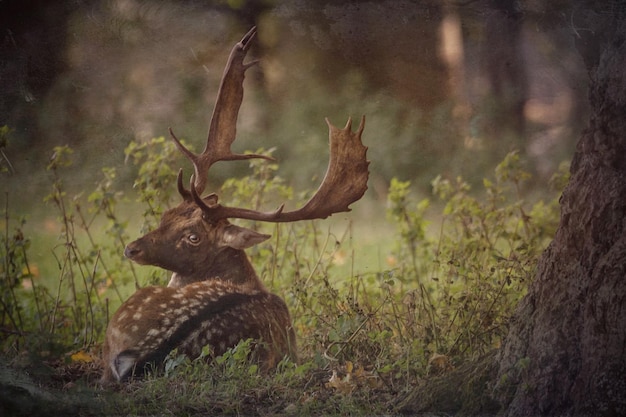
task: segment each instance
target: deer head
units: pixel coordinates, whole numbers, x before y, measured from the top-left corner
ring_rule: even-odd
[[[356,132],[352,131],[350,118],[342,130],[329,123],[330,161],[324,180],[314,195],[303,207],[293,211],[284,211],[284,205],[269,213],[220,205],[216,193],[203,197],[209,169],[215,162],[256,158],[272,159],[262,155],[232,153],[231,146],[235,139],[237,118],[243,97],[243,83],[245,71],[257,62],[243,63],[256,32],[254,27],[233,48],[223,75],[210,125],[205,149],[199,154],[192,153],[177,138],[170,128],[170,133],[179,150],[192,162],[194,169],[188,189],[183,185],[182,169],[178,175],[178,188],[183,200],[178,206],[165,212],[158,228],[128,245],[124,255],[137,263],[155,265],[174,272],[167,288],[151,287],[138,290],[115,314],[108,327],[104,348],[105,380],[121,379],[151,361],[161,361],[172,348],[177,347],[191,356],[198,356],[204,344],[209,344],[218,352],[246,338],[260,339],[265,347],[259,355],[266,369],[287,354],[295,358],[295,340],[287,307],[280,298],[266,291],[243,250],[266,239],[270,236],[232,224],[227,220],[236,218],[272,222],[287,222],[325,218],[334,213],[350,210],[349,205],[361,198],[367,188],[368,170],[367,149],[360,141],[364,126],[364,117]],[[220,339],[218,326],[228,326],[228,339]]]

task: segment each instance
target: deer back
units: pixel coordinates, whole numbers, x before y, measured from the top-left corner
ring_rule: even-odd
[[[134,293],[117,311],[112,318],[107,329],[103,352],[104,371],[102,382],[106,384],[116,381],[122,381],[134,375],[140,375],[153,364],[159,365],[174,348],[192,358],[198,357],[206,345],[210,346],[214,355],[220,355],[243,339],[255,339],[254,355],[263,369],[270,369],[286,356],[296,360],[295,335],[291,326],[291,321],[287,307],[280,297],[262,290],[248,288],[221,281],[205,281],[188,285],[182,288],[158,287],[145,287]]]

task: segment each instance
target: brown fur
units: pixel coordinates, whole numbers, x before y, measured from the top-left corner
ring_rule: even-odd
[[[116,381],[123,381],[133,375],[140,374],[151,364],[160,364],[173,348],[192,358],[199,357],[205,345],[209,345],[214,355],[220,355],[240,341],[251,338],[257,341],[254,354],[264,370],[272,368],[285,357],[296,358],[295,336],[287,307],[280,297],[264,291],[217,280],[211,280],[194,283],[181,288],[159,287],[146,287],[135,292],[113,316],[107,329],[103,352],[105,371],[101,382],[106,384]]]

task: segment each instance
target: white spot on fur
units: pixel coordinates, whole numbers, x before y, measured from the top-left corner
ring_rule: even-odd
[[[184,308],[179,308],[172,311],[172,314],[176,316],[183,316],[184,314],[186,309]]]
[[[147,336],[149,337],[153,337],[159,335],[160,333],[159,329],[153,328],[147,332]]]
[[[175,326],[177,327],[181,325],[190,318],[185,314],[183,314],[178,316],[177,316],[175,320]]]

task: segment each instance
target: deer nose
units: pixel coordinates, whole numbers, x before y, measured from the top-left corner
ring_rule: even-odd
[[[124,256],[130,259],[132,259],[138,255],[141,251],[141,250],[132,246],[132,244],[128,244],[130,245],[127,245],[124,251]]]

